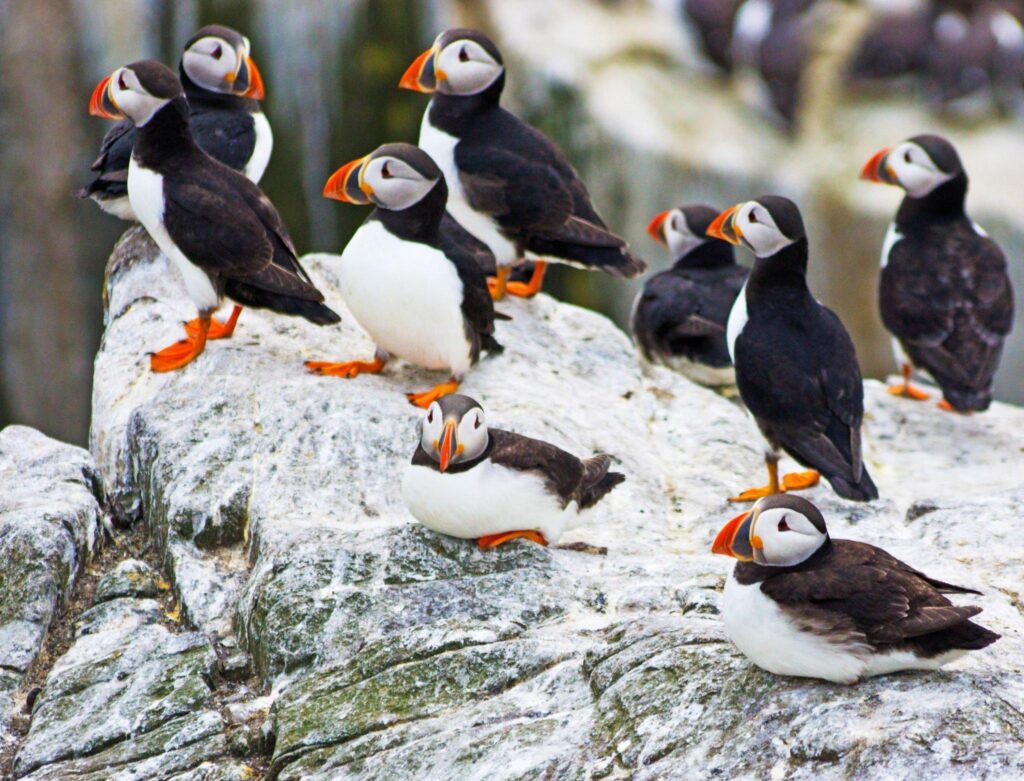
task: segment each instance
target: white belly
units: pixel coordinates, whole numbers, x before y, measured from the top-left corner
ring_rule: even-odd
[[[137,220],[133,211],[127,195],[114,198],[101,199],[94,194],[91,198],[104,212],[123,220],[133,222]]]
[[[387,231],[379,221],[373,220],[360,227],[344,250],[340,261],[339,284],[341,292],[353,316],[379,347],[391,354],[428,369],[451,371],[454,376],[461,377],[470,367],[470,345],[466,335],[462,310],[463,286],[455,267],[440,251],[419,243],[402,241]]]
[[[449,192],[447,210],[460,225],[489,247],[499,265],[506,266],[514,265],[520,260],[515,245],[501,234],[495,221],[490,216],[475,210],[468,203],[458,175],[454,155],[459,139],[429,125],[429,106],[423,117],[418,144],[420,148],[427,152],[443,172]]]
[[[469,539],[517,530],[532,530],[541,532],[549,542],[554,543],[578,516],[577,504],[571,501],[564,510],[557,499],[548,493],[540,476],[509,469],[485,460],[465,472],[443,473],[425,466],[408,465],[402,485],[403,497],[410,512],[423,525],[435,531],[454,537]]]
[[[258,112],[252,115],[254,121],[255,143],[253,152],[244,169],[245,177],[258,184],[269,162],[273,146],[273,134],[268,120],[262,112]]]
[[[735,347],[736,341],[743,330],[748,320],[748,315],[746,295],[746,289],[747,283],[745,282],[732,307],[727,322],[727,342],[730,358],[735,366]]]
[[[220,302],[217,292],[209,276],[202,269],[190,262],[178,248],[169,235],[163,223],[164,204],[163,187],[163,177],[154,171],[138,166],[133,155],[130,162],[128,180],[129,201],[136,217],[160,249],[173,263],[182,275],[188,295],[200,311],[216,310]]]
[[[880,267],[885,268],[889,261],[889,256],[894,245],[902,238],[902,234],[898,230],[895,221],[889,225],[883,244],[880,261]]]
[[[694,361],[683,356],[665,356],[660,360],[669,368],[673,369],[694,382],[707,387],[721,387],[735,384],[735,371],[733,366],[719,367],[714,367]]]

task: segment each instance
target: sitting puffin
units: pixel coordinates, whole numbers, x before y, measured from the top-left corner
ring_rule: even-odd
[[[717,535],[711,551],[738,559],[725,584],[721,610],[727,636],[754,664],[777,675],[817,678],[848,685],[863,678],[906,670],[935,670],[968,652],[993,644],[1001,636],[969,620],[983,610],[976,606],[955,607],[944,594],[977,594],[981,592],[929,578],[881,549],[865,543],[831,538],[819,509],[801,497],[784,494],[762,498],[752,509],[728,522]]]
[[[373,360],[340,362],[310,361],[305,364],[314,373],[352,378],[361,373],[381,373],[391,354],[427,369],[450,371],[451,379],[426,392],[406,394],[411,403],[425,408],[442,396],[457,390],[464,374],[478,361],[482,349],[497,355],[503,349],[494,337],[495,312],[474,240],[446,215],[447,186],[441,170],[423,150],[408,144],[388,144],[334,172],[324,187],[325,197],[356,204],[373,203],[376,207],[350,240],[341,257],[339,272],[340,289],[352,314],[378,346]]]
[[[420,424],[420,441],[403,478],[402,493],[409,510],[420,523],[437,532],[464,539],[476,539],[481,548],[493,548],[515,538],[527,538],[542,545],[557,542],[565,530],[573,525],[581,511],[590,508],[626,478],[621,473],[609,472],[610,457],[603,454],[582,460],[546,442],[487,426],[481,405],[470,397],[455,393],[432,403]]]
[[[648,361],[661,363],[679,371],[695,382],[709,386],[722,386],[735,384],[735,376],[726,339],[726,325],[730,311],[749,271],[735,263],[732,245],[709,237],[705,233],[719,211],[703,205],[682,206],[659,214],[649,223],[648,232],[658,242],[668,247],[676,260],[672,267],[653,276],[646,282],[634,305],[631,327],[639,349]]]
[[[270,126],[257,101],[264,98],[264,86],[259,72],[249,53],[250,41],[233,29],[218,25],[210,25],[200,29],[185,45],[179,67],[180,79],[189,104],[192,136],[202,149],[219,161],[242,172],[254,182],[258,183],[269,161],[273,141]],[[127,184],[129,164],[136,135],[134,124],[127,118],[116,123],[104,137],[99,156],[91,167],[97,177],[77,193],[78,197],[92,199],[106,212],[131,222],[136,219],[128,199]]]
[[[151,356],[151,370],[161,372],[182,368],[204,351],[207,339],[230,338],[243,305],[301,316],[319,325],[338,323],[339,316],[323,304],[323,298],[300,264],[285,225],[267,196],[245,176],[214,159],[198,147],[191,135],[189,109],[180,81],[169,68],[153,60],[144,60],[119,68],[97,85],[90,102],[90,114],[110,119],[129,118],[138,128],[128,173],[128,193],[133,211],[159,248],[177,267],[200,316],[185,326],[189,337]],[[237,303],[229,320],[224,325],[211,319],[225,295]]]
[[[861,424],[863,416],[863,381],[853,342],[837,315],[814,299],[806,283],[808,244],[801,215],[793,202],[778,196],[764,196],[726,210],[709,226],[708,235],[750,248],[758,258],[728,318],[727,337],[741,399],[757,422],[771,449],[765,454],[770,484],[733,497],[733,501],[745,501],[815,484],[821,472],[841,497],[861,501],[874,500],[879,494],[861,459]],[[777,462],[780,448],[813,471],[787,476],[781,485],[778,479]]]
[[[882,320],[894,337],[894,347],[903,375],[903,382],[890,388],[891,393],[919,400],[929,396],[909,383],[914,366],[928,372],[943,390],[943,408],[964,412],[987,410],[992,398],[994,377],[1014,318],[1013,294],[1005,258],[999,246],[965,214],[964,204],[968,180],[955,148],[945,138],[922,134],[875,154],[862,169],[861,178],[901,187],[906,193],[888,233],[882,250],[879,300]]]
[[[506,294],[532,296],[540,290],[547,262],[565,263],[589,270],[599,269],[618,277],[634,277],[644,272],[645,263],[628,252],[625,241],[609,231],[593,207],[588,192],[559,148],[548,138],[498,105],[505,82],[505,70],[500,53],[490,38],[475,30],[451,29],[439,35],[433,46],[413,61],[400,81],[400,87],[434,94],[424,115],[418,144],[442,169],[449,188],[448,208],[459,223],[490,247],[499,265],[492,292],[498,300]],[[511,267],[523,261],[527,254],[537,259],[529,283],[508,283]]]

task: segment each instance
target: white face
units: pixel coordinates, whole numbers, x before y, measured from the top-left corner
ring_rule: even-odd
[[[455,453],[450,463],[457,463],[471,460],[477,457],[486,449],[488,442],[488,432],[483,409],[474,407],[463,415],[454,427]],[[453,418],[445,420],[439,403],[435,401],[429,407],[421,425],[421,446],[428,454],[440,461],[440,450],[447,422],[455,422]]]
[[[394,211],[405,209],[417,203],[425,197],[435,185],[437,180],[427,178],[401,159],[389,156],[381,156],[370,160],[360,173],[360,182],[372,188],[371,200],[380,207]]]
[[[923,148],[912,142],[903,142],[891,150],[886,156],[886,163],[897,183],[911,198],[920,198],[926,196],[939,186],[954,178],[955,174],[941,171]]]
[[[156,97],[147,92],[141,85],[134,71],[127,67],[123,67],[114,72],[110,80],[109,93],[115,105],[139,127],[144,126],[170,99]]]
[[[738,227],[744,241],[758,257],[771,257],[786,247],[794,243],[794,240],[784,235],[777,226],[769,211],[755,200],[744,203],[736,214],[734,224]]]
[[[459,95],[471,95],[481,92],[491,85],[502,73],[503,67],[479,44],[472,40],[462,39],[448,44],[437,57],[434,65],[436,74],[444,73],[444,78],[437,77],[437,89],[441,92]]]
[[[244,38],[244,51],[240,53],[224,39],[214,36],[206,36],[196,41],[183,53],[182,64],[187,75],[197,84],[209,90],[225,93],[231,92],[232,86],[230,79],[238,72],[242,58],[249,53],[249,40]]]
[[[792,509],[779,507],[766,510],[758,514],[752,529],[753,556],[756,563],[769,566],[793,566],[807,559],[822,545],[826,537],[806,516]],[[755,538],[760,541],[760,547],[755,543]]]
[[[666,219],[663,226],[663,234],[671,253],[674,258],[681,258],[708,240],[706,236],[695,235],[689,228],[681,209],[672,209]]]

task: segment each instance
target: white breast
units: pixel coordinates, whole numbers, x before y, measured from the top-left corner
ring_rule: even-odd
[[[881,253],[880,264],[882,268],[886,267],[889,261],[890,254],[895,244],[903,238],[897,227],[895,221],[888,226]]]
[[[273,145],[273,134],[268,120],[262,112],[257,112],[252,115],[254,123],[255,143],[252,154],[243,171],[246,177],[255,183],[259,183],[271,157]]]
[[[155,171],[139,166],[134,156],[130,160],[128,182],[129,200],[136,217],[160,249],[174,264],[182,275],[187,292],[199,311],[210,311],[216,309],[220,302],[219,296],[209,276],[200,268],[187,259],[170,237],[163,220],[164,210],[163,177]]]
[[[359,228],[342,254],[339,272],[340,290],[353,316],[379,347],[391,354],[432,370],[447,369],[458,378],[470,368],[470,346],[466,335],[461,308],[463,285],[454,266],[440,251],[419,243],[403,241],[387,231],[379,221],[373,219]]]
[[[429,123],[429,106],[423,117],[418,144],[420,148],[427,152],[443,172],[449,192],[447,209],[460,225],[489,247],[499,265],[510,266],[520,260],[515,245],[501,234],[495,221],[489,215],[476,211],[467,202],[455,162],[455,148],[460,139],[434,127]]]
[[[731,360],[735,365],[735,347],[736,341],[748,321],[748,314],[746,296],[747,283],[745,282],[732,307],[727,322],[727,344]]]
[[[517,530],[539,530],[551,544],[561,538],[564,531],[579,515],[575,501],[563,509],[557,499],[547,492],[542,478],[536,474],[509,469],[486,459],[465,472],[442,473],[426,466],[409,465],[405,472],[402,488],[404,500],[413,516],[426,527],[447,535],[467,539]]]
[[[89,196],[104,212],[123,220],[133,222],[137,220],[127,195],[114,198],[101,198],[96,195]]]

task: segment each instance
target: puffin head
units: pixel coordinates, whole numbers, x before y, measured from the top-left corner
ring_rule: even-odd
[[[738,246],[746,246],[759,258],[770,257],[807,236],[798,207],[790,200],[780,196],[767,195],[737,205],[719,214],[707,229],[706,234]]]
[[[181,69],[190,80],[206,90],[260,100],[265,96],[264,85],[259,71],[250,54],[250,43],[248,39],[232,28],[219,25],[209,25],[198,30],[185,46],[181,61]]]
[[[822,514],[812,503],[801,497],[784,493],[767,496],[758,501],[752,509],[734,518],[723,527],[714,540],[712,552],[765,566],[787,567],[799,564],[816,552],[830,538]]]
[[[404,143],[382,145],[368,155],[348,163],[337,170],[326,182],[323,192],[325,197],[356,204],[373,203],[379,207],[391,211],[399,211],[419,203],[443,181],[443,174],[428,154],[416,146]]]
[[[165,105],[184,94],[177,76],[163,64],[153,60],[141,60],[119,68],[97,85],[92,94],[89,108],[90,114],[109,119],[129,118],[137,127],[143,127]]]
[[[477,95],[490,87],[505,73],[501,55],[494,43],[484,34],[476,30],[461,28],[454,28],[445,31],[438,36],[432,47],[421,54],[408,68],[399,82],[399,87],[427,93],[436,91],[442,94],[461,96]]]
[[[934,135],[918,135],[893,147],[880,150],[867,161],[860,174],[860,179],[899,186],[912,198],[924,198],[939,187],[965,173],[958,155],[952,144],[944,138]]]
[[[484,452],[488,444],[489,437],[483,409],[473,398],[459,394],[451,394],[432,402],[421,422],[420,443],[423,450],[439,463],[440,472],[444,472],[453,464],[472,460]]]
[[[712,240],[707,234],[708,228],[718,215],[718,210],[706,205],[682,206],[659,213],[650,222],[647,227],[648,234],[656,241],[669,249],[675,259],[681,259],[695,249]]]

